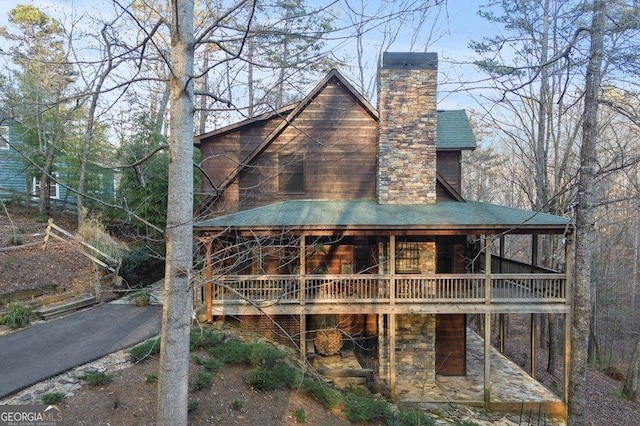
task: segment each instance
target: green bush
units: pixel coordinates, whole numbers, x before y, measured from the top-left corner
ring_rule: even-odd
[[[369,423],[393,417],[389,404],[385,401],[381,401],[362,396],[356,395],[352,393],[348,393],[345,397],[344,416],[350,421],[354,423]]]
[[[210,354],[226,364],[235,363],[246,363],[248,362],[251,349],[251,345],[245,343],[237,340],[229,340],[208,350]]]
[[[21,328],[29,324],[30,324],[30,316],[31,314],[29,308],[19,302],[13,302],[8,304],[8,312],[1,316],[0,317],[0,325],[6,325],[13,329]]]
[[[200,401],[199,399],[189,399],[188,402],[188,413],[192,413],[193,412],[199,407]]]
[[[270,367],[262,366],[254,368],[248,372],[247,383],[257,390],[264,391],[276,390],[285,387],[292,387],[300,376],[299,371],[283,362],[279,362]]]
[[[191,391],[199,391],[207,389],[211,387],[213,378],[212,374],[207,372],[199,372],[191,385]]]
[[[44,404],[51,405],[56,405],[62,402],[64,398],[64,394],[60,392],[53,392],[51,393],[47,393],[43,395],[41,399]]]
[[[241,400],[236,398],[232,401],[231,406],[232,410],[237,411],[241,410],[243,406],[243,404]]]
[[[277,361],[284,359],[286,355],[281,351],[273,346],[263,342],[259,342],[251,345],[248,357],[248,360],[252,366],[256,366],[260,365],[271,366],[275,365]]]
[[[162,253],[164,253],[164,248],[160,247],[144,246],[136,247],[129,251],[122,253],[122,262],[120,268],[120,274],[129,285],[139,287],[143,287],[156,281],[162,277],[164,273]]]
[[[207,360],[202,363],[203,367],[208,371],[210,372],[214,372],[221,368],[224,364],[223,362],[218,359],[214,357],[209,357]]]
[[[306,420],[306,415],[303,409],[301,407],[294,412],[294,417],[297,423],[304,423]]]
[[[298,390],[310,395],[321,403],[326,409],[335,409],[343,404],[343,395],[336,389],[326,383],[308,378],[304,378]]]
[[[151,339],[133,347],[130,352],[130,357],[131,361],[135,363],[143,361],[153,356],[158,354],[160,350],[160,339],[156,338],[155,339]]]
[[[432,426],[436,425],[435,420],[427,416],[424,412],[416,410],[411,410],[407,411],[401,410],[394,420],[395,420],[394,424],[401,426]]]
[[[224,334],[211,331],[194,328],[192,328],[190,334],[190,350],[205,349],[209,349],[218,345],[223,342],[224,338]]]
[[[157,382],[158,378],[157,375],[153,374],[150,374],[146,376],[145,381],[148,385],[149,384]]]
[[[78,378],[87,381],[89,385],[95,386],[102,385],[107,385],[113,381],[113,375],[103,372],[91,372],[83,375]]]

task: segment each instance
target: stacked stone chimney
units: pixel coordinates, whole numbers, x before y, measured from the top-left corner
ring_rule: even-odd
[[[383,56],[383,64],[379,72],[378,93],[378,109],[380,116],[378,131],[378,159],[377,196],[379,204],[431,204],[436,202],[436,135],[437,119],[436,100],[437,78],[437,53],[404,53],[386,52]]]

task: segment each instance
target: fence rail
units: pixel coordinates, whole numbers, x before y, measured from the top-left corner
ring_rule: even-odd
[[[211,294],[212,304],[242,304],[248,302],[262,302],[310,304],[317,303],[444,303],[448,302],[463,303],[506,303],[510,302],[525,303],[566,303],[566,274],[545,273],[543,274],[492,274],[488,277],[482,274],[386,275],[355,274],[351,275],[241,275],[220,277],[213,280]]]

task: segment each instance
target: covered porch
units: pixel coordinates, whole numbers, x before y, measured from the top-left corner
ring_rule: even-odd
[[[571,309],[571,274],[537,267],[538,236],[542,234],[565,235],[561,256],[566,262],[565,271],[571,271],[571,227],[566,218],[474,202],[441,202],[430,205],[379,205],[372,200],[347,200],[343,201],[289,201],[224,216],[197,224],[205,252],[204,274],[196,284],[196,302],[201,303],[209,320],[218,316],[236,316],[242,318],[266,316],[295,318],[292,341],[305,358],[315,331],[309,322],[316,316],[364,316],[378,343],[379,375],[389,386],[391,395],[405,398],[418,388],[421,393],[414,402],[443,402],[461,399],[496,409],[509,392],[498,387],[502,361],[494,355],[490,344],[493,314],[524,313],[554,313],[563,315],[568,325]],[[504,237],[510,235],[531,236],[531,263],[509,261],[503,254]],[[464,333],[466,314],[481,315],[484,331],[479,345]],[[442,359],[452,360],[451,368],[462,382],[439,374]],[[554,406],[548,411],[557,414],[565,408],[561,399],[562,410]],[[565,328],[565,343],[571,341]],[[567,345],[565,359],[571,351]]]

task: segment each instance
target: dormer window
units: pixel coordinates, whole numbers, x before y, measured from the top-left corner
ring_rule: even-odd
[[[304,193],[305,189],[304,182],[304,165],[303,156],[296,154],[281,154],[278,158],[278,168],[279,172],[278,177],[278,190],[280,193],[293,194],[297,194]]]

